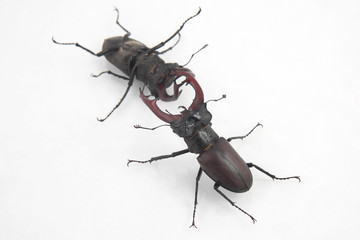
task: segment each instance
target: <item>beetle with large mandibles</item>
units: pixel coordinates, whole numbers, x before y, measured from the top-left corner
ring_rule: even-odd
[[[128,85],[121,99],[105,118],[97,120],[102,122],[108,118],[120,105],[126,97],[136,78],[144,83],[144,85],[148,87],[152,96],[157,97],[166,102],[177,100],[181,92],[177,83],[176,82],[177,79],[174,73],[180,73],[185,69],[180,65],[176,63],[166,63],[158,56],[171,50],[180,40],[180,32],[186,23],[191,19],[200,14],[202,8],[194,15],[185,20],[176,32],[172,34],[169,38],[153,47],[150,48],[138,41],[129,37],[132,34],[119,23],[119,12],[116,7],[117,17],[116,24],[122,28],[127,33],[123,36],[118,36],[109,38],[104,40],[103,46],[101,51],[96,53],[83,46],[78,43],[61,43],[52,38],[53,42],[60,45],[73,45],[80,48],[93,55],[99,57],[104,56],[111,63],[128,76],[123,76],[109,71],[105,71],[97,75],[92,76],[97,77],[105,73],[109,74],[128,81]],[[172,46],[167,49],[160,52],[156,51],[178,35],[179,37],[178,41]],[[169,96],[165,90],[173,85],[173,95]],[[199,51],[207,46],[206,44],[205,46],[199,50]],[[195,52],[190,59],[194,56]]]
[[[106,117],[98,120],[103,121],[108,118],[117,107],[122,103],[136,78],[144,83],[144,87],[148,87],[151,95],[155,99],[150,100],[143,92],[144,88],[140,90],[140,96],[143,101],[157,117],[167,123],[178,136],[183,138],[188,148],[170,154],[154,157],[147,161],[129,160],[128,163],[149,163],[159,160],[178,156],[189,152],[199,154],[197,158],[200,166],[196,179],[195,197],[192,223],[191,227],[195,227],[195,217],[197,202],[198,184],[203,171],[215,182],[214,189],[232,205],[250,217],[255,224],[256,219],[239,207],[224,194],[218,187],[222,187],[233,192],[246,192],[251,188],[253,180],[250,168],[253,167],[270,177],[277,180],[296,179],[301,180],[298,176],[279,178],[273,175],[254,164],[245,162],[228,142],[234,139],[242,139],[246,137],[257,127],[263,125],[259,123],[246,135],[226,139],[218,136],[211,126],[212,115],[207,109],[207,102],[204,102],[204,95],[202,90],[191,71],[176,63],[166,63],[158,56],[172,49],[175,45],[161,52],[157,51],[177,35],[180,40],[180,32],[186,22],[199,14],[201,9],[197,13],[186,20],[174,34],[164,41],[151,48],[147,47],[139,41],[129,38],[130,34],[118,21],[119,13],[116,8],[117,14],[116,23],[127,33],[123,36],[114,37],[105,39],[102,51],[95,53],[77,43],[59,43],[53,39],[53,43],[64,45],[73,45],[82,49],[97,57],[104,56],[110,62],[128,76],[122,76],[107,70],[95,76],[107,73],[129,81],[126,91],[118,103]],[[189,84],[195,89],[195,98],[190,106],[177,115],[168,114],[159,109],[156,103],[159,99],[163,101],[173,101],[177,100],[181,92],[179,88],[185,84]],[[166,89],[173,86],[173,96],[167,94]],[[178,84],[176,80],[185,76],[185,80]],[[135,127],[144,128],[139,126]]]
[[[140,96],[144,102],[156,116],[164,122],[169,123],[174,133],[183,138],[188,148],[168,155],[164,155],[152,158],[146,161],[128,160],[128,167],[130,163],[149,163],[159,160],[178,156],[189,152],[199,154],[197,158],[200,166],[196,180],[195,197],[193,215],[193,219],[191,227],[196,227],[195,222],[195,216],[197,203],[198,185],[203,170],[215,183],[213,188],[232,205],[250,217],[255,224],[255,218],[239,207],[224,194],[218,187],[222,187],[230,191],[239,193],[248,191],[251,188],[253,181],[252,175],[249,168],[253,167],[270,177],[277,180],[297,179],[301,181],[299,176],[279,178],[256,165],[252,163],[246,163],[229,143],[232,139],[242,139],[246,137],[256,128],[263,125],[259,123],[247,134],[243,136],[233,137],[226,139],[220,136],[212,129],[211,124],[212,115],[207,109],[207,102],[204,102],[204,96],[203,91],[190,70],[187,70],[180,73],[173,73],[180,77],[185,77],[185,80],[180,85],[184,83],[190,84],[195,90],[195,98],[188,109],[184,108],[181,114],[174,115],[163,112],[156,103],[160,98],[156,98],[151,100],[140,90]],[[143,127],[136,126],[138,129]]]

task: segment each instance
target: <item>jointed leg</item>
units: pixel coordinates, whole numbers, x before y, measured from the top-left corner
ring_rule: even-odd
[[[52,40],[55,44],[64,45],[73,45],[82,49],[95,56],[99,57],[105,55],[107,53],[112,52],[110,51],[115,51],[119,49],[118,47],[111,48],[104,50],[100,51],[99,53],[95,53],[87,48],[83,46],[76,42],[74,43],[65,43],[57,42],[54,38],[53,36]]]
[[[197,200],[198,192],[198,187],[199,181],[201,177],[202,173],[202,169],[200,167],[196,178],[195,195],[194,205],[193,214],[193,218],[192,225],[189,227],[193,227],[197,228],[195,224],[195,220],[196,208],[198,204]]]
[[[258,126],[261,126],[262,128],[263,125],[259,123],[256,123],[258,124],[254,127],[253,128],[250,132],[243,136],[239,136],[233,137],[228,138],[227,141],[229,142],[235,139],[241,139],[241,140],[245,138],[251,134]]]
[[[100,51],[101,52],[96,53],[85,47],[76,42],[74,43],[65,43],[57,42],[53,36],[52,40],[55,44],[64,45],[73,45],[82,49],[95,56],[99,57],[104,55],[112,51],[115,51],[119,49],[120,48],[116,47]],[[119,22],[119,12],[117,8],[115,8],[115,10],[117,13],[117,15],[116,24],[120,26],[126,33],[124,36],[124,39],[127,39],[131,34],[128,30],[123,27]]]
[[[230,204],[238,209],[251,218],[254,224],[256,221],[257,220],[245,211],[236,205],[235,202],[231,201],[227,196],[218,189],[221,186],[217,183],[215,183],[214,188],[219,194],[227,200]]]
[[[153,130],[157,129],[161,127],[166,127],[164,126],[168,127],[171,125],[167,124],[163,124],[152,128],[146,127],[144,127],[138,124],[134,125],[134,128],[139,129],[149,130]]]
[[[181,31],[185,24],[187,22],[191,19],[198,15],[199,13],[200,15],[201,9],[199,9],[199,11],[194,15],[190,17],[186,20],[185,21],[176,32],[167,39],[164,41],[151,48],[147,51],[147,54],[150,54],[154,52],[158,49],[162,47],[173,38]]]
[[[120,100],[117,104],[110,112],[105,118],[101,119],[97,118],[98,121],[102,122],[106,120],[121,104],[126,97],[134,81],[135,77],[135,71],[137,67],[137,64],[134,66],[129,77],[129,80],[127,88],[125,92]]]
[[[168,155],[163,155],[155,157],[153,157],[149,160],[144,161],[132,160],[128,160],[127,166],[129,166],[129,164],[134,162],[137,163],[143,163],[141,164],[148,163],[153,163],[151,162],[156,161],[169,158],[173,158],[175,157],[189,152],[189,149],[185,149],[180,151],[174,152]]]
[[[111,71],[104,71],[96,75],[92,74],[90,75],[93,77],[98,77],[104,74],[109,74],[125,80],[129,80],[129,78],[125,76],[119,75],[115,73],[114,73]]]
[[[270,177],[274,180],[283,180],[294,179],[298,179],[300,183],[301,181],[300,176],[296,176],[281,178],[276,177],[275,175],[271,174],[258,166],[252,163],[247,163],[247,164],[249,168],[253,167],[255,168],[266,175]]]
[[[119,23],[119,11],[115,6],[114,10],[118,13],[117,14],[116,24],[122,28],[126,33],[124,36],[124,39],[127,39],[131,34],[131,32],[130,32]]]

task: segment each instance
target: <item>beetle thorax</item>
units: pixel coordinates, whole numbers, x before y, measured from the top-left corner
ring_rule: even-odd
[[[182,117],[180,121],[175,122],[171,123],[171,127],[176,134],[184,139],[190,151],[194,153],[199,153],[212,145],[219,137],[216,133],[211,127],[211,122],[212,114],[207,110],[205,102],[199,106],[200,107],[193,111],[185,110],[182,113]]]

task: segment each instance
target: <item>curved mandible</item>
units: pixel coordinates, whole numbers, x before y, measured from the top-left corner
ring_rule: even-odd
[[[202,89],[199,84],[195,79],[194,76],[195,76],[192,72],[192,71],[186,68],[177,68],[179,69],[172,70],[172,74],[173,74],[178,78],[182,76],[185,76],[186,78],[183,82],[178,85],[179,87],[183,85],[184,84],[189,84],[194,88],[195,92],[195,97],[193,101],[188,110],[191,111],[196,110],[204,101],[204,95]]]
[[[182,116],[180,114],[176,115],[174,115],[168,114],[164,112],[158,107],[156,103],[159,98],[156,98],[151,100],[146,96],[144,94],[142,89],[140,87],[140,97],[142,100],[150,109],[158,118],[165,122],[170,123],[175,122],[181,120]]]

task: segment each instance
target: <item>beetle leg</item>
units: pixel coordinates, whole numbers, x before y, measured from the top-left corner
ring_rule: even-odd
[[[121,104],[126,97],[134,81],[135,77],[135,71],[137,67],[137,64],[134,66],[129,77],[129,80],[127,88],[125,92],[120,100],[117,104],[110,112],[105,118],[101,119],[97,118],[98,121],[102,122],[106,120]]]
[[[193,217],[192,226],[191,224],[190,228],[193,227],[197,228],[195,224],[195,220],[196,208],[198,204],[197,200],[198,192],[198,187],[199,181],[201,177],[202,173],[202,169],[200,167],[196,178],[195,195],[194,206],[193,213]]]
[[[220,184],[219,183],[215,183],[214,188],[218,193],[228,201],[231,205],[235,207],[241,211],[245,214],[249,216],[252,220],[254,224],[257,220],[248,213],[236,205],[235,202],[231,201],[227,196],[218,189],[220,186]]]
[[[55,44],[62,45],[73,45],[82,49],[95,56],[100,57],[108,53],[114,51],[116,51],[120,48],[118,47],[117,47],[106,49],[103,50],[98,53],[96,53],[83,46],[76,42],[74,43],[67,43],[57,42],[52,36],[52,40]]]
[[[120,75],[112,72],[113,71],[104,71],[100,73],[95,75],[96,74],[91,74],[92,77],[98,77],[104,74],[107,74],[112,75],[125,80],[129,80],[129,78],[125,76]]]
[[[125,33],[124,38],[128,38],[131,34],[132,33],[125,28],[119,23],[119,11],[115,6],[114,9],[117,13],[117,15],[116,24],[126,32],[126,35]]]
[[[249,168],[253,167],[255,168],[266,175],[270,177],[274,180],[283,180],[294,179],[298,179],[300,183],[301,181],[300,176],[296,176],[281,178],[276,177],[275,175],[271,174],[258,166],[252,163],[247,163],[247,165]]]
[[[189,152],[189,149],[185,149],[180,151],[174,152],[168,155],[163,155],[155,157],[153,157],[149,160],[144,161],[132,160],[128,160],[127,166],[129,166],[129,164],[134,162],[139,163],[153,163],[151,162],[156,161],[168,158],[173,158],[175,157]]]
[[[162,47],[173,38],[179,33],[187,22],[199,14],[200,14],[201,10],[201,8],[199,8],[199,11],[194,15],[185,20],[178,30],[172,35],[169,38],[153,47],[148,50],[147,49],[147,54],[151,54],[152,53],[158,49]]]
[[[231,137],[226,140],[229,142],[235,139],[241,139],[241,140],[247,137],[248,136],[259,126],[263,127],[264,126],[260,123],[256,123],[258,124],[250,130],[251,131],[246,134],[247,135],[241,136]]]
[[[134,125],[134,128],[138,129],[153,130],[157,129],[161,127],[167,126],[171,126],[169,124],[165,124],[157,126],[152,128],[146,127],[144,127],[138,124]]]

